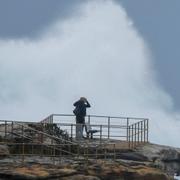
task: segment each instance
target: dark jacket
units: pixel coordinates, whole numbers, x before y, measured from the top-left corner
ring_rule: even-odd
[[[78,116],[86,116],[86,108],[87,108],[91,107],[88,101],[84,102],[83,100],[79,100],[77,101],[73,104],[76,108],[77,110],[78,108],[79,114],[78,112]]]

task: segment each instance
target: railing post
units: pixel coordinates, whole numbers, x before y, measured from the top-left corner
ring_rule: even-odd
[[[129,124],[128,131],[128,137],[129,135],[128,144],[130,150],[131,147],[131,126]]]
[[[139,136],[140,130],[139,132],[140,125],[138,121],[138,146],[139,144]]]
[[[136,135],[137,137],[137,123],[135,123],[135,145],[136,147],[137,140]]]
[[[128,130],[129,124],[129,118],[127,118],[127,134],[126,135],[127,137],[126,138],[128,143],[129,136],[129,132]]]
[[[22,163],[24,163],[24,158],[25,152],[24,149],[25,151],[24,146],[24,141],[22,144]]]
[[[22,137],[24,143],[24,126],[22,124]]]
[[[102,125],[100,125],[100,144],[102,141]]]
[[[14,126],[14,122],[12,120],[11,127],[11,138],[13,138],[13,132]]]
[[[7,121],[5,121],[5,139],[7,135]]]
[[[143,121],[140,122],[141,128],[141,144],[143,141]]]
[[[143,123],[144,121],[144,144],[146,141],[146,122],[145,124],[146,120],[144,119]]]
[[[73,124],[71,124],[71,141],[73,137]]]
[[[53,115],[50,116],[51,122],[52,125],[53,123]]]
[[[108,117],[108,140],[110,137],[110,117]]]
[[[134,128],[133,130],[134,126],[133,128],[134,125],[132,123],[132,148],[134,148]]]
[[[150,141],[149,140],[149,119],[147,119],[147,125],[146,134],[147,132],[146,137],[146,142]]]

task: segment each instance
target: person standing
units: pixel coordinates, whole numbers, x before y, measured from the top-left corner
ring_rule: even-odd
[[[76,106],[75,107],[74,111],[72,112],[75,114],[76,118],[76,138],[78,139],[82,139],[83,137],[83,129],[85,125],[85,124],[86,108],[90,108],[91,107],[88,101],[85,97],[82,97],[72,105]]]

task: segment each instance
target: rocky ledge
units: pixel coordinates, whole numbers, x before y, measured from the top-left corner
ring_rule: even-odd
[[[146,160],[152,163],[151,164],[155,167],[157,167],[163,170],[169,174],[171,175],[176,174],[180,174],[180,148],[176,148],[172,147],[159,145],[155,144],[147,144],[144,146],[140,147],[136,149],[136,153],[141,155],[148,159]]]
[[[174,174],[180,173],[180,149],[171,147],[158,145],[154,144],[147,144],[142,146],[141,146],[132,151],[122,151],[117,152],[117,156],[114,161],[110,160],[90,160],[83,162],[74,161],[69,159],[65,159],[55,165],[51,164],[52,160],[51,161],[46,157],[26,157],[24,163],[22,163],[21,159],[17,157],[11,157],[8,151],[8,147],[1,145],[0,148],[0,179],[51,179],[74,180],[139,180],[171,180]]]
[[[157,169],[150,167],[139,165],[130,166],[123,163],[98,160],[97,162],[90,162],[87,164],[83,164],[75,163],[63,165],[40,164],[31,164],[27,163],[22,165],[15,165],[5,164],[0,167],[0,178],[3,179],[19,179],[17,180],[24,179],[48,179],[71,180],[169,180],[170,178],[169,176]]]

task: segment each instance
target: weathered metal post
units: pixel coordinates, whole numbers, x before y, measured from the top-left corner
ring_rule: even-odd
[[[134,148],[134,124],[132,124],[132,148]]]
[[[14,126],[14,122],[12,120],[11,127],[11,138],[13,138],[13,134]]]
[[[128,146],[130,150],[131,146],[131,125],[129,125],[128,130],[128,135],[129,137],[128,142]]]
[[[22,142],[23,140],[22,149],[22,155],[23,153],[22,160],[24,164],[24,152],[25,154],[24,150],[25,152],[24,143],[24,126],[22,124]]]
[[[139,132],[140,124],[138,121],[138,135],[137,133],[138,137],[138,146],[140,142],[139,136],[140,130]]]
[[[135,123],[135,147],[137,143],[137,123]]]
[[[53,113],[50,117],[50,121],[52,125],[53,123]]]
[[[127,129],[127,134],[126,135],[127,137],[126,138],[128,143],[129,139],[129,130],[128,132],[129,126],[129,118],[127,118],[127,126],[126,124],[127,128],[126,131]]]
[[[110,117],[108,117],[108,140],[110,137]]]
[[[143,141],[143,121],[140,122],[141,130],[141,144]]]
[[[7,135],[7,121],[5,121],[5,139]]]
[[[22,130],[21,128],[22,132],[22,137],[24,143],[24,126],[22,124]]]
[[[71,124],[71,140],[72,142],[73,134],[73,124]]]
[[[144,119],[143,123],[144,121],[144,144],[146,141],[146,120]]]
[[[146,134],[147,132],[146,138],[146,142],[150,141],[149,140],[149,119],[147,119],[147,129]]]
[[[102,141],[102,125],[100,125],[100,145]]]

